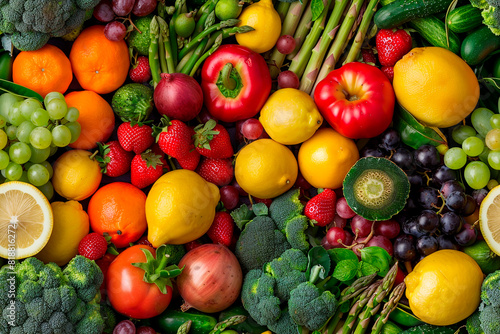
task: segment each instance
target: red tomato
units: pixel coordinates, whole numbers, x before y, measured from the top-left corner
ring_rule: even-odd
[[[172,297],[172,288],[167,285],[167,293],[163,294],[156,284],[144,282],[143,278],[145,271],[132,265],[132,263],[142,262],[146,262],[146,256],[141,249],[147,249],[156,257],[155,249],[146,245],[135,245],[125,250],[116,257],[109,267],[106,277],[107,294],[113,308],[126,316],[138,319],[147,319],[161,314],[169,305]]]

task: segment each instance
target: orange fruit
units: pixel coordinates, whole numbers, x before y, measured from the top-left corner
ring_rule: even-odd
[[[72,69],[70,61],[63,51],[53,45],[47,44],[43,47],[35,51],[23,51],[18,54],[13,63],[13,82],[28,88],[38,93],[43,97],[50,92],[56,91],[61,93],[65,93],[71,83],[73,76]]]
[[[115,125],[115,118],[112,108],[108,102],[98,94],[92,91],[75,91],[66,95],[65,98],[68,108],[74,107],[79,110],[79,116],[78,121],[81,126],[81,133],[78,139],[69,145],[69,147],[88,150],[97,147],[97,142],[105,142],[111,135]]]
[[[90,199],[87,211],[90,219],[90,224],[93,231],[100,234],[107,233],[111,236],[111,241],[116,247],[120,248],[128,246],[130,242],[135,242],[143,235],[147,227],[145,210],[146,196],[144,192],[130,183],[120,182],[114,182],[100,188]]]
[[[104,34],[104,26],[100,25],[95,25],[84,29],[73,43],[69,58],[75,75],[82,88],[93,91],[99,94],[107,94],[119,88],[125,81],[127,77],[130,63],[128,48],[125,40],[117,41],[111,41],[106,38]]]

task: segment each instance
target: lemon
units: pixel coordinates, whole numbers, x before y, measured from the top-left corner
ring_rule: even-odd
[[[146,216],[148,227],[148,239],[155,248],[163,244],[184,244],[200,237],[207,232],[215,216],[215,209],[220,198],[218,186],[204,180],[200,175],[193,171],[185,169],[179,169],[167,173],[160,177],[153,185],[146,198]]]
[[[270,96],[261,110],[259,119],[267,134],[274,140],[285,145],[293,145],[301,143],[310,138],[322,124],[323,120],[312,97],[308,94],[297,89],[291,88],[284,88],[277,91]]]
[[[255,29],[252,31],[235,35],[238,44],[249,48],[255,52],[260,53],[268,51],[274,47],[281,33],[281,19],[278,13],[274,8],[272,0],[261,0],[250,5],[244,9],[238,18],[240,21],[238,26],[248,25]]]
[[[53,215],[51,207],[47,199],[40,190],[28,183],[15,181],[0,184],[0,227],[1,231],[0,240],[0,257],[11,259],[21,259],[36,255],[46,245],[51,235],[53,227]]]
[[[479,213],[479,219],[481,232],[488,245],[496,254],[500,255],[500,186],[497,186],[491,189],[481,203]]]
[[[477,78],[468,64],[458,56],[449,50],[438,47],[423,47],[413,49],[397,62],[394,68],[394,76],[393,85],[396,97],[399,103],[415,117],[420,121],[430,126],[444,128],[452,126],[463,120],[474,110],[479,98],[479,86]]]
[[[62,202],[59,201],[51,203],[53,214],[53,228],[51,236],[48,242],[45,246],[35,257],[46,263],[53,262],[60,266],[67,264],[78,252],[78,247],[81,239],[89,233],[89,218],[87,214],[80,203],[76,201],[72,201]]]
[[[235,163],[235,176],[236,180],[243,190],[249,194],[258,198],[266,199],[273,198],[282,194],[291,188],[296,180],[298,172],[298,167],[296,159],[292,152],[285,146],[271,139],[260,139],[252,142],[241,149],[237,155]]]
[[[423,321],[432,325],[443,326],[451,325],[463,320],[473,313],[479,305],[483,274],[478,264],[468,255],[460,251],[445,249],[433,253],[427,256],[417,264],[412,272],[405,277],[406,293],[412,312]]]
[[[90,197],[98,188],[102,178],[100,167],[98,162],[90,158],[91,154],[88,150],[75,149],[64,153],[54,162],[52,183],[55,191],[60,195],[69,200],[75,200],[79,201]]]
[[[326,188],[335,189],[340,188],[347,173],[359,158],[359,152],[356,145],[353,140],[343,136],[331,128],[324,128],[319,130],[309,139],[302,144],[299,150],[298,157],[299,168],[304,178],[312,185],[317,188]]]

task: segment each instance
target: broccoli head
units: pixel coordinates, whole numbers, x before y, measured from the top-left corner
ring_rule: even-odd
[[[337,308],[337,298],[329,291],[321,291],[317,286],[310,282],[304,282],[297,286],[291,293],[288,302],[288,307],[291,319],[298,325],[303,326],[312,331],[317,330],[332,316],[333,316]]]
[[[484,333],[481,328],[479,316],[479,311],[477,311],[467,318],[466,327],[468,333],[471,334],[484,334]]]
[[[300,202],[299,197],[300,193],[300,189],[296,188],[297,189],[292,189],[274,199],[269,208],[269,216],[275,221],[277,226],[280,231],[285,232],[286,222],[290,219],[302,213],[305,206]]]
[[[27,303],[32,300],[43,295],[43,290],[42,286],[38,283],[38,281],[27,280],[21,282],[18,287],[17,295],[17,299],[23,303]]]
[[[491,305],[485,305],[483,309],[480,311],[479,316],[481,327],[485,334],[496,334],[500,333],[500,307],[496,307]]]
[[[483,24],[489,27],[490,30],[496,35],[500,35],[500,0],[470,0],[470,2],[473,6],[482,10],[481,14],[483,18]]]
[[[100,313],[100,308],[98,304],[92,304],[92,303],[88,305],[85,315],[82,320],[76,325],[76,329],[75,334],[101,334],[105,326],[105,322]]]
[[[302,251],[307,251],[310,245],[307,239],[305,232],[309,225],[309,220],[306,216],[302,215],[298,215],[286,221],[285,229],[285,233],[287,240],[290,244],[292,248],[298,249]]]
[[[486,276],[482,284],[481,291],[481,300],[487,305],[491,305],[496,307],[500,307],[500,269]]]
[[[94,299],[99,290],[104,278],[103,274],[98,265],[94,261],[90,261],[86,258],[80,255],[76,255],[67,265],[63,272],[64,276],[68,279],[68,283],[73,286],[77,293],[79,298],[80,298],[86,302],[89,302]]]
[[[292,320],[289,314],[288,309],[284,308],[286,309],[283,309],[279,318],[277,322],[274,323],[269,325],[268,328],[275,333],[284,334],[296,334],[297,332],[297,326]]]

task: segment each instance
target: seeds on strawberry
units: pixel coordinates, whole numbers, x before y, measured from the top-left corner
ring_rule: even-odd
[[[197,151],[203,156],[211,158],[230,158],[234,153],[229,134],[225,128],[214,120],[209,120],[206,124],[201,124],[195,127],[194,142]]]
[[[380,64],[383,66],[394,66],[398,60],[399,60],[412,49],[412,39],[409,33],[403,29],[382,29],[377,33],[376,40],[376,47]]]
[[[85,236],[80,242],[78,248],[78,253],[83,256],[91,260],[96,260],[101,258],[105,255],[107,250],[108,244],[104,236],[94,232]]]
[[[138,56],[136,65],[131,68],[129,72],[129,77],[130,75],[131,80],[137,83],[145,83],[152,79],[150,78],[152,77],[149,62],[147,57],[143,56]]]
[[[131,164],[131,183],[137,187],[142,189],[154,183],[163,173],[163,164],[160,159],[161,157],[157,155],[152,151],[148,149],[148,150],[141,154],[134,157]]]
[[[336,199],[336,195],[334,191],[330,189],[324,189],[323,191],[309,200],[306,204],[304,211],[304,215],[310,219],[310,220],[314,220],[316,225],[321,226],[325,226],[332,222],[335,217]]]
[[[219,243],[228,247],[231,245],[232,237],[233,237],[234,223],[233,219],[229,213],[225,212],[216,212],[213,223],[212,224],[207,232],[207,234],[211,240],[215,243]]]
[[[188,155],[190,151],[194,151],[194,146],[192,137],[194,134],[194,130],[182,121],[176,120],[170,120],[157,137],[157,142],[164,153],[174,158],[179,159],[184,158]],[[194,157],[191,153],[190,159]]]
[[[382,66],[381,69],[382,73],[383,72],[392,84],[393,81],[394,75],[394,70],[393,66]]]
[[[224,186],[229,184],[232,180],[234,176],[234,170],[231,159],[223,159],[205,158],[200,164],[197,170],[198,174],[203,177],[207,181],[215,184],[218,186]]]
[[[154,139],[152,135],[153,131],[151,127],[147,125],[143,124],[133,124],[133,125],[129,122],[124,122],[118,127],[117,132],[118,140],[123,149],[127,151],[134,151],[135,154],[140,154],[148,148],[154,143]]]
[[[117,177],[123,175],[129,171],[131,162],[134,156],[132,152],[128,152],[122,148],[118,141],[111,141],[105,144],[98,143],[99,154],[95,156],[96,161],[100,163],[99,164],[103,173],[111,177]]]

